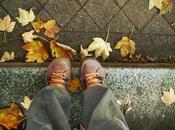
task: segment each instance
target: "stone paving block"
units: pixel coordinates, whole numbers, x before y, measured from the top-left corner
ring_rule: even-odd
[[[101,28],[102,29],[104,28],[107,23],[108,25],[108,21],[109,23],[111,19],[118,13],[119,9],[118,7],[113,0],[89,0],[89,1],[84,7],[86,10]]]
[[[23,9],[28,10],[32,8],[34,8],[34,10],[36,13],[40,11],[41,7],[39,3],[35,0],[4,0],[1,4],[3,7],[7,9],[7,10],[13,17],[14,18],[18,16],[19,16],[18,9],[18,8],[22,8]]]
[[[132,26],[132,24],[124,14],[121,10],[112,20],[109,24],[105,29],[109,27],[110,25],[110,31],[114,32],[123,33],[127,33],[132,31],[133,24]]]
[[[119,6],[119,7],[123,7],[124,4],[127,4],[125,3],[129,1],[127,0],[115,0]]]
[[[38,0],[41,4],[41,5],[45,6],[43,5],[47,4],[48,0]]]
[[[175,29],[175,9],[174,7],[172,11],[167,13],[164,15],[167,20],[171,26]],[[175,2],[175,0],[174,0],[174,4]]]
[[[148,7],[149,3],[148,5],[148,1],[142,0],[131,0],[123,7],[122,11],[123,10],[130,20],[131,20],[138,30],[138,31],[142,29],[147,22],[157,13],[155,9],[149,10]]]
[[[84,3],[88,1],[89,0],[76,0],[82,5],[86,4]]]
[[[49,20],[53,19],[48,12],[44,9],[43,9],[38,13],[37,17],[47,21],[48,20]]]
[[[175,34],[175,32],[167,22],[162,16],[157,16],[147,25],[146,26],[143,30],[142,32],[145,33],[150,33],[155,34],[153,33],[162,34]]]
[[[7,15],[8,15],[6,11],[1,7],[0,8],[0,18],[2,18]]]
[[[152,45],[152,49],[153,49],[151,53],[151,54],[155,56],[156,54],[160,54],[156,56],[159,56],[159,58],[163,58],[162,59],[166,57],[171,57],[169,56],[173,57],[175,55],[175,51],[173,50],[175,50],[175,46],[173,46],[171,45],[175,43],[175,37],[171,36],[151,36],[151,38],[154,42],[154,45]]]
[[[92,31],[96,32],[100,31],[98,27],[93,20],[89,17],[87,13],[82,9],[81,11],[77,13],[73,20],[64,28],[64,31],[77,31],[90,32],[88,31],[94,32]]]
[[[52,17],[57,20],[57,22],[62,26],[60,27],[64,27],[64,25],[66,25],[74,16],[80,8],[80,5],[74,0],[49,0],[47,4],[45,5],[45,9],[49,12]]]

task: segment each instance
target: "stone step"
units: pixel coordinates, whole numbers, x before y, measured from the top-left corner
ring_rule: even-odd
[[[174,126],[175,118],[175,105],[173,104],[169,106],[164,105],[160,98],[162,95],[162,91],[167,90],[170,88],[175,88],[175,66],[168,67],[164,66],[157,67],[156,65],[150,66],[144,65],[139,67],[139,65],[127,67],[126,65],[122,66],[123,65],[113,68],[109,67],[105,67],[105,87],[109,87],[112,91],[116,99],[123,100],[131,99],[134,104],[132,109],[126,114],[126,118],[131,130],[171,130],[175,129],[175,124]],[[25,95],[33,98],[41,88],[45,87],[45,75],[46,67],[44,66],[41,67],[37,66],[29,67],[25,66],[21,67],[14,67],[0,66],[0,108],[7,105],[14,100],[18,102],[22,101]],[[72,106],[72,118],[76,118],[76,120],[72,120],[72,124],[75,125],[78,123],[81,108],[79,104],[81,95],[81,91],[77,94],[71,93],[74,104]],[[73,73],[78,76],[78,68],[73,68]]]

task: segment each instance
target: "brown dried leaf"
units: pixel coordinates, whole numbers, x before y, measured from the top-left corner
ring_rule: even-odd
[[[16,129],[20,122],[23,117],[23,116],[20,110],[17,105],[18,104],[13,103],[10,108],[7,108],[0,110],[0,126],[2,126],[8,129],[14,128],[15,129]]]

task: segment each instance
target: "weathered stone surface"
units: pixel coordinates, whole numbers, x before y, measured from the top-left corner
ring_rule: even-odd
[[[74,0],[49,0],[47,4],[45,5],[45,9],[49,12],[52,17],[57,20],[58,23],[63,27],[71,20],[80,8],[80,5]]]
[[[159,34],[163,34],[161,33],[166,34],[174,34],[175,32],[167,22],[162,16],[155,16],[157,17],[153,18],[153,20],[144,28],[142,32],[145,33],[152,32],[152,35],[154,33]]]
[[[171,130],[175,129],[174,120],[175,122],[175,105],[165,106],[160,98],[162,95],[162,91],[167,90],[171,88],[175,88],[175,69],[173,68],[127,68],[123,68],[117,67],[119,68],[105,68],[105,87],[109,87],[112,91],[115,96],[115,100],[119,99],[120,100],[124,100],[131,99],[134,103],[133,107],[126,116],[127,121],[131,129],[132,130],[142,130],[140,129],[149,130]],[[18,102],[22,101],[23,97],[26,95],[33,98],[41,88],[45,87],[45,73],[46,67],[18,67],[16,68],[0,68],[0,107],[5,106],[14,100],[18,101]],[[73,102],[72,107],[72,118],[71,122],[72,122],[74,126],[80,121],[80,116],[81,108],[80,104],[82,91],[76,94],[71,93]],[[78,76],[78,68],[73,68],[74,74]]]
[[[120,7],[124,7],[122,6],[128,2],[128,0],[115,0],[119,6]]]
[[[68,25],[69,26],[66,26],[64,30],[67,31],[83,31],[87,32],[92,31],[90,32],[94,31],[96,32],[100,31],[99,27],[98,26],[88,14],[83,10],[81,10],[81,11],[77,13],[75,17]]]
[[[110,20],[116,15],[119,10],[119,8],[118,8],[113,0],[89,0],[89,2],[84,6],[86,7],[84,7],[89,14],[89,15],[93,16],[92,17],[101,28],[102,29],[104,28],[106,24],[109,24],[107,23],[111,21]]]
[[[138,30],[138,31],[142,29],[152,17],[156,14],[156,10],[154,9],[150,11],[148,9],[148,1],[142,0],[130,0],[123,8],[122,10],[125,12],[128,17],[136,27]]]

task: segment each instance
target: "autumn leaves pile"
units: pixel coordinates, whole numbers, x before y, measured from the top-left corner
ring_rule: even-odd
[[[53,58],[58,57],[68,57],[72,59],[73,55],[76,55],[76,51],[70,47],[64,44],[62,44],[58,42],[59,38],[58,34],[61,30],[59,26],[57,24],[55,20],[43,20],[39,18],[36,18],[34,11],[31,8],[29,11],[19,8],[19,15],[16,19],[21,25],[22,27],[26,26],[30,27],[34,28],[23,33],[21,37],[22,37],[24,44],[21,48],[27,52],[26,57],[26,62],[35,62],[42,63],[46,61],[51,57]],[[89,52],[94,52],[96,58],[101,57],[102,57],[104,61],[105,59],[109,57],[111,52],[113,51],[108,40],[108,35],[105,41],[101,38],[97,37],[93,38],[93,42],[89,44],[89,45],[85,50],[81,45],[79,55],[82,59],[83,58],[87,56],[94,56]],[[135,43],[132,39],[131,41],[131,36],[130,34],[129,39],[127,36],[123,36],[120,41],[117,42],[114,49],[116,49],[120,50],[121,57],[126,57],[128,56],[133,61],[139,60],[140,56],[136,56],[132,57],[135,53],[136,49],[135,47]],[[160,10],[160,14],[163,14],[168,12],[172,10],[173,6],[173,4],[172,0],[149,0],[149,8],[150,10],[154,7]],[[0,20],[0,31],[4,32],[4,43],[7,43],[8,39],[7,38],[7,33],[11,33],[14,30],[16,22],[12,21],[9,15],[8,15],[1,19]],[[1,59],[0,62],[11,61],[15,60],[15,53],[13,52],[4,52],[4,54]]]

